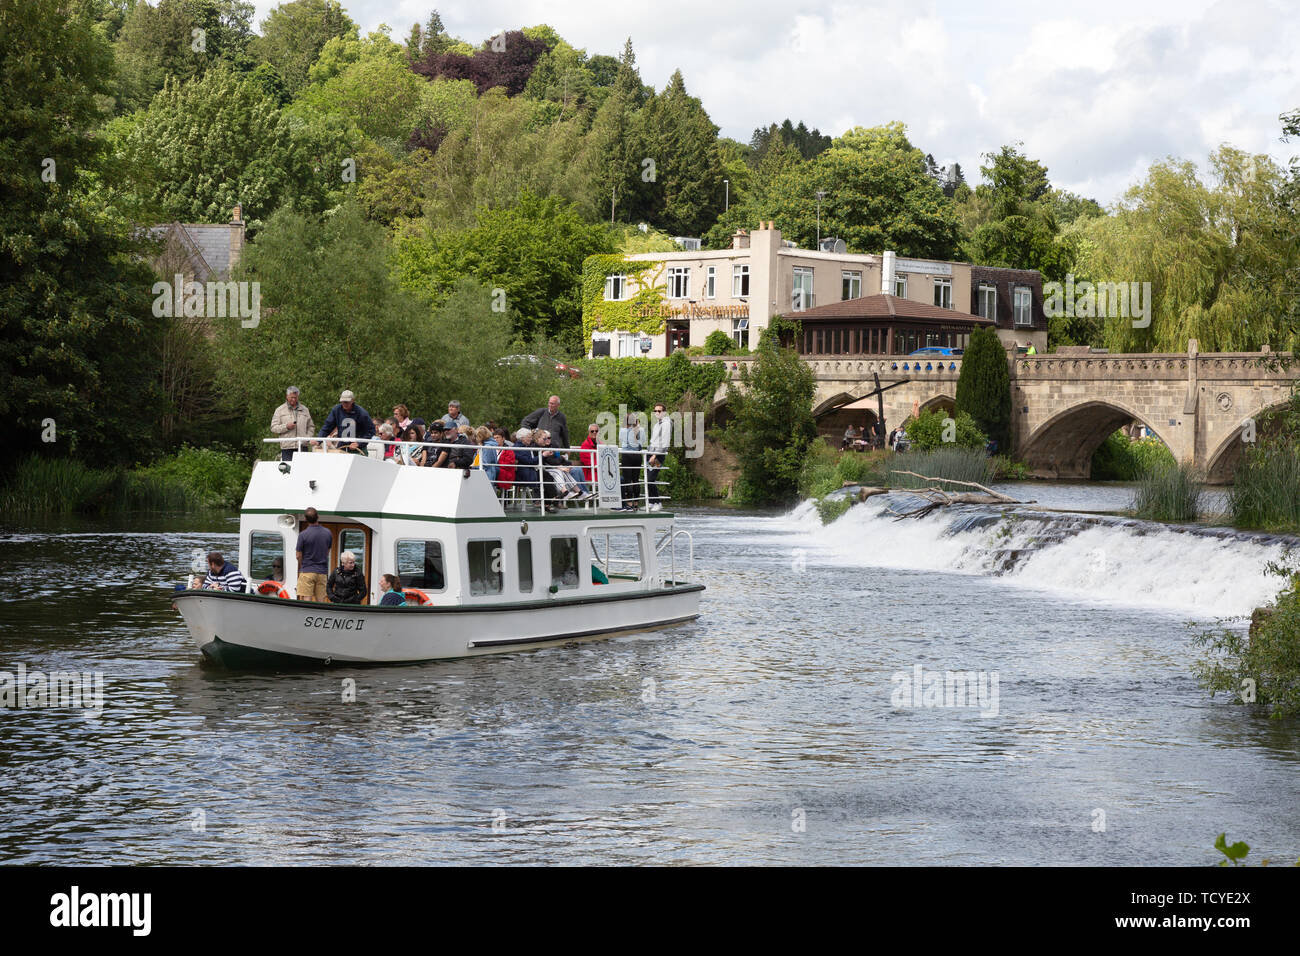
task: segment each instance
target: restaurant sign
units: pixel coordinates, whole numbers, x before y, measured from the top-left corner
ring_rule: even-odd
[[[688,303],[680,306],[664,305],[645,305],[635,306],[630,309],[630,314],[637,318],[749,318],[748,305],[696,305]]]

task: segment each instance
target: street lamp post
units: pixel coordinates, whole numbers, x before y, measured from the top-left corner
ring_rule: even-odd
[[[729,179],[724,179],[725,192],[724,209],[724,215],[729,208]]]
[[[820,190],[816,192],[817,204],[817,245],[820,250],[820,204],[825,195],[825,192]]]

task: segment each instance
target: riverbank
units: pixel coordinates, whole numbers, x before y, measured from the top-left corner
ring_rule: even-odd
[[[0,517],[8,518],[53,515],[138,512],[165,512],[236,507],[241,501],[253,466],[235,453],[224,449],[187,447],[148,466],[98,468],[75,458],[50,458],[34,455],[20,461],[11,473],[4,476],[0,492]]]

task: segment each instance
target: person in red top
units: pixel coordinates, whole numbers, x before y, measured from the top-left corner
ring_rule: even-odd
[[[500,448],[496,453],[496,460],[497,468],[495,489],[500,495],[513,486],[516,476],[516,458],[508,439],[508,435],[504,427],[499,426],[492,432]]]
[[[597,439],[599,432],[599,426],[593,424],[589,426],[587,436],[579,448],[588,449],[579,453],[579,458],[585,475],[585,479],[590,489],[595,489],[596,464],[594,451],[597,446]]]

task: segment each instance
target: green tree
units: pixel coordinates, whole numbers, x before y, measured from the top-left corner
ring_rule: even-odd
[[[121,82],[120,101],[124,110],[144,107],[171,77],[183,81],[200,75],[220,61],[238,70],[248,70],[254,65],[251,52],[253,5],[245,0],[159,0],[156,6],[146,2],[135,3],[126,15],[115,43],[115,54]]]
[[[687,93],[682,75],[678,69],[663,92],[651,98],[642,111],[641,123],[644,154],[639,160],[643,194],[647,195],[650,206],[649,221],[675,235],[701,235],[716,219],[721,210],[723,195],[721,159],[717,149],[717,130],[698,100]]]
[[[292,200],[307,209],[324,209],[338,201],[344,188],[343,161],[355,154],[345,123],[325,117],[296,118],[285,114],[254,80],[240,77],[224,67],[218,67],[184,86],[171,79],[148,109],[116,122],[113,129],[120,161],[133,174],[139,207],[135,214],[143,221],[225,222],[235,202],[242,202],[246,217],[254,223],[283,203]]]
[[[773,214],[786,236],[809,248],[817,235],[817,192],[824,193],[821,208],[821,235],[843,238],[853,251],[894,250],[905,256],[947,259],[954,255],[957,238],[956,214],[940,187],[927,173],[924,154],[907,140],[904,124],[896,122],[869,129],[855,126],[810,162],[790,167],[772,186]]]
[[[961,250],[964,257],[977,264],[1020,269],[1036,269],[1049,281],[1062,281],[1072,265],[1072,246],[1059,242],[1058,205],[1076,217],[1086,208],[1076,196],[1071,200],[1054,196],[1045,166],[1023,155],[1017,146],[1003,146],[998,153],[985,154],[988,164],[980,167],[984,180],[966,199],[961,210],[962,221],[968,232]]]
[[[909,418],[904,425],[910,445],[916,450],[927,451],[950,446],[977,449],[984,449],[988,439],[968,413],[959,411],[953,418],[946,410],[936,409],[922,414],[917,418]]]
[[[410,71],[401,48],[380,33],[373,34],[365,41],[336,37],[327,42],[317,62],[311,69],[312,83],[301,91],[291,111],[310,120],[312,112],[340,116],[368,138],[387,145],[395,152],[400,150],[422,120],[418,111],[424,81]]]
[[[958,413],[968,413],[980,431],[996,442],[998,451],[1004,454],[1010,453],[1011,390],[1007,352],[995,331],[989,328],[980,328],[973,332],[963,356],[956,392],[956,406]]]
[[[1287,172],[1265,155],[1251,155],[1224,145],[1210,155],[1211,182],[1203,184],[1193,163],[1169,160],[1153,165],[1144,181],[1128,191],[1113,215],[1082,221],[1077,274],[1094,282],[1150,283],[1150,325],[1144,326],[1129,316],[1111,315],[1104,318],[1104,343],[1114,351],[1184,352],[1194,337],[1202,351],[1257,351],[1262,344],[1286,352],[1300,345],[1295,317],[1295,276],[1300,273],[1300,208],[1287,200]]]
[[[307,83],[309,70],[328,41],[336,37],[357,37],[357,27],[337,0],[292,0],[275,7],[261,24],[261,35],[257,43],[257,49],[261,57],[275,67],[290,92],[295,93]]]
[[[755,361],[741,371],[740,385],[730,384],[727,393],[727,403],[732,415],[725,432],[724,443],[739,459],[741,475],[736,487],[736,499],[744,503],[755,504],[788,501],[797,494],[802,466],[809,446],[816,437],[816,428],[812,413],[812,403],[815,387],[812,371],[793,348],[781,347],[777,333],[768,328],[761,336]]]
[[[96,30],[88,3],[6,0],[0,4],[0,36],[22,40],[0,44],[0,89],[4,89],[5,107],[0,113],[0,331],[0,412],[11,425],[10,462],[34,449],[103,462],[145,458],[157,445],[156,421],[162,411],[158,346],[165,324],[151,312],[153,276],[144,264],[129,223],[104,201],[103,187],[112,185],[102,140],[97,135],[113,69],[111,48]]]
[[[423,237],[411,233],[399,240],[396,267],[404,285],[440,302],[451,292],[460,276],[470,276],[489,289],[503,290],[498,300],[508,305],[516,323],[515,332],[524,340],[542,336],[560,339],[567,352],[581,354],[581,282],[583,261],[590,255],[614,251],[607,229],[584,221],[572,204],[554,196],[542,197],[526,192],[513,207],[481,209],[475,225],[467,229],[436,231]]]

